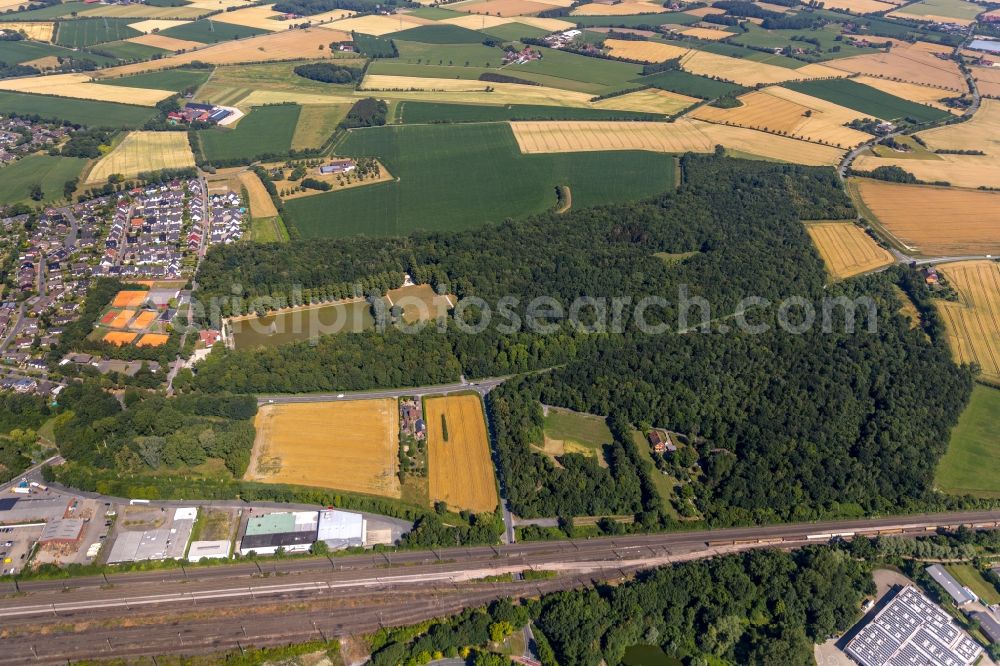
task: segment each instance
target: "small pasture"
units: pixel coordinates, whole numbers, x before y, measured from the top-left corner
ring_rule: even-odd
[[[975,385],[969,403],[952,431],[947,451],[938,463],[934,483],[939,491],[953,495],[969,495],[995,499],[1000,497],[1000,476],[994,472],[1000,465],[1000,439],[996,435],[996,415],[1000,413],[1000,389],[979,385]]]
[[[553,407],[544,407],[544,413],[543,436],[544,434],[543,452],[554,459],[569,453],[573,453],[595,458],[601,466],[608,466],[604,456],[603,447],[613,442],[613,437],[603,417],[577,412],[571,410]]]

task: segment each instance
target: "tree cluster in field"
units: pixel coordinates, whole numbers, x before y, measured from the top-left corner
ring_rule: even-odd
[[[32,76],[40,74],[40,70],[32,66],[16,64],[10,65],[0,61],[0,79],[16,77]]]
[[[102,156],[101,147],[110,145],[114,132],[101,129],[75,130],[60,151],[63,156],[93,159]]]
[[[341,84],[352,83],[360,80],[363,73],[362,69],[343,66],[330,62],[320,62],[296,66],[293,71],[299,76],[320,82]]]
[[[534,86],[540,86],[540,83],[517,77],[493,72],[486,72],[479,75],[478,80],[487,82],[516,84]]]
[[[254,438],[253,418],[258,408],[253,396],[184,396],[173,399],[135,389],[125,391],[125,410],[117,399],[94,382],[86,381],[69,385],[60,395],[60,403],[73,414],[56,425],[55,434],[61,453],[73,463],[111,470],[123,476],[198,466],[209,458],[220,458],[234,478],[242,476],[247,467]]]
[[[339,126],[344,129],[379,126],[385,125],[388,111],[388,106],[385,101],[369,97],[357,101],[348,112],[344,119]]]
[[[678,190],[651,201],[555,214],[462,232],[419,233],[395,239],[320,239],[277,245],[237,245],[211,249],[199,277],[202,298],[232,297],[231,284],[242,284],[244,296],[290,293],[292,285],[320,289],[333,275],[348,282],[381,271],[407,271],[417,281],[496,304],[507,295],[521,300],[512,310],[523,321],[525,303],[540,295],[569,304],[581,293],[594,297],[664,298],[665,306],[646,312],[647,325],[666,324],[672,332],[647,336],[627,315],[622,334],[596,335],[562,323],[552,333],[484,331],[470,336],[453,325],[408,336],[394,330],[322,337],[317,344],[293,344],[252,352],[225,351],[208,357],[181,385],[184,390],[253,392],[367,389],[382,386],[411,386],[556,368],[493,392],[490,407],[498,428],[500,470],[514,510],[521,515],[636,513],[643,529],[668,522],[626,435],[615,439],[607,470],[580,456],[564,455],[562,470],[527,446],[538,438],[537,402],[613,417],[612,423],[649,424],[692,436],[704,476],[694,484],[696,508],[714,525],[821,517],[941,505],[931,488],[934,467],[971,389],[971,373],[952,364],[942,336],[927,338],[898,315],[893,283],[901,280],[899,270],[827,287],[823,266],[800,219],[853,219],[856,215],[833,170],[728,159],[718,155],[683,157],[683,181]],[[779,328],[775,306],[748,313],[748,323],[771,327],[760,335],[678,333],[680,287],[710,302],[713,317],[727,317],[748,294],[776,303],[791,296],[804,298],[821,314],[824,298],[869,296],[877,306],[877,333],[867,333],[867,310],[860,309],[854,333],[846,330],[843,308],[830,309],[830,334],[817,325],[798,335]],[[693,252],[689,259],[668,265],[653,254]]]
[[[52,414],[46,397],[32,394],[20,394],[7,391],[0,393],[0,482],[5,482],[15,477],[27,468],[31,461],[30,453],[37,440],[36,431]]]
[[[420,6],[404,0],[283,0],[273,6],[274,11],[287,14],[294,14],[302,16],[309,16],[339,9],[349,10],[362,14],[368,14],[373,13],[381,9],[385,9],[397,6],[401,7]]]

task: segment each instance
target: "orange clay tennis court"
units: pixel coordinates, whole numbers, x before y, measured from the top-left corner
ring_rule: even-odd
[[[164,345],[169,339],[169,335],[163,334],[148,333],[142,336],[142,338],[136,343],[136,347],[158,347]]]
[[[130,290],[124,290],[117,293],[112,303],[112,307],[136,307],[142,305],[148,296],[148,291]]]
[[[146,310],[139,313],[135,320],[128,327],[135,330],[143,330],[147,328],[157,319],[158,315],[156,311]]]
[[[117,346],[122,346],[130,343],[135,339],[138,334],[120,331],[111,331],[104,336],[103,341]]]
[[[121,312],[121,310],[114,309],[109,311],[100,319],[100,323],[105,325],[109,325]]]
[[[112,321],[107,325],[112,328],[121,329],[126,327],[136,313],[130,310],[125,310],[118,313]]]

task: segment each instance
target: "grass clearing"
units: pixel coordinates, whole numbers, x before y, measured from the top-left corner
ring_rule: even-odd
[[[429,496],[431,502],[443,501],[452,509],[466,509],[477,513],[493,511],[498,506],[497,484],[491,457],[482,403],[479,395],[456,395],[424,399],[424,410],[427,427]]]
[[[413,323],[421,321],[433,321],[445,316],[453,306],[455,296],[441,295],[437,294],[429,284],[421,284],[417,285],[411,285],[387,291],[385,298],[389,307],[398,307],[402,309],[403,320],[408,323]]]
[[[337,154],[353,157],[376,157],[399,180],[288,201],[284,206],[286,222],[295,225],[305,238],[362,234],[375,236],[405,234],[417,229],[458,230],[542,212],[556,205],[555,186],[570,185],[575,206],[582,207],[649,197],[674,187],[674,160],[671,156],[637,152],[521,156],[509,124],[487,124],[390,126],[352,131],[337,145]],[[482,164],[490,164],[495,176],[484,180],[481,175]],[[607,178],[607,173],[616,173],[616,179]]]
[[[321,148],[336,130],[339,123],[346,115],[350,108],[347,104],[324,106],[312,105],[302,106],[291,142],[291,148],[295,150],[301,150]]]
[[[974,260],[939,265],[939,270],[958,293],[960,302],[938,300],[936,304],[947,329],[949,345],[957,362],[978,364],[984,377],[995,382],[1000,382],[1000,264],[989,260]]]
[[[290,150],[301,107],[293,104],[280,105],[256,108],[239,122],[234,129],[215,128],[197,131],[202,155],[206,161],[252,160],[258,157],[269,155],[286,155]]]
[[[816,246],[830,275],[835,279],[844,279],[875,270],[894,263],[894,258],[888,251],[881,247],[863,230],[852,222],[811,222],[806,224],[806,229]]]
[[[555,407],[546,407],[543,427],[544,439],[544,450],[546,454],[556,457],[570,453],[576,453],[597,459],[602,466],[607,465],[602,448],[613,441],[613,437],[607,426],[605,418],[598,416]]]
[[[969,495],[988,498],[1000,498],[1000,475],[994,473],[1000,463],[1000,440],[996,436],[996,416],[1000,411],[1000,390],[976,384],[973,389],[971,400],[952,431],[947,451],[938,464],[935,477],[935,485],[940,491],[954,495]]]
[[[275,217],[271,218],[256,218],[252,219],[250,230],[250,238],[255,242],[261,243],[276,242],[286,242],[290,239],[286,228],[280,217]]]
[[[79,158],[57,157],[46,155],[29,155],[3,168],[0,180],[0,204],[27,203],[38,205],[30,199],[31,187],[37,183],[43,190],[43,202],[54,202],[64,199],[64,186],[67,181],[79,177],[88,160]],[[4,96],[0,94],[0,104]]]
[[[284,483],[333,489],[394,498],[400,498],[400,485],[398,477],[398,435],[399,419],[396,399],[375,399],[316,403],[266,405],[261,407],[255,419],[257,433],[252,456],[245,478],[266,483]]]
[[[674,520],[678,520],[680,517],[670,500],[673,496],[677,481],[671,476],[661,473],[656,466],[650,446],[646,437],[641,431],[632,431],[632,443],[635,447],[640,457],[648,463],[648,474],[651,482],[661,499],[661,504],[663,508]]]
[[[188,89],[201,87],[211,74],[211,70],[198,70],[178,68],[164,71],[133,75],[115,79],[102,79],[102,84],[138,88],[150,88],[175,91],[179,92]]]
[[[992,606],[1000,602],[1000,595],[994,585],[986,580],[980,571],[971,564],[947,564],[946,568],[962,585],[972,590],[984,604]]]
[[[121,143],[97,162],[87,177],[87,183],[94,184],[105,183],[112,174],[119,174],[129,180],[141,173],[169,169],[176,169],[196,166],[186,132],[137,131],[129,133]]]
[[[983,191],[916,185],[907,185],[864,179],[850,179],[849,184],[879,223],[910,252],[928,256],[957,256],[1000,253],[1000,193]],[[922,160],[909,160],[906,164],[919,164]]]

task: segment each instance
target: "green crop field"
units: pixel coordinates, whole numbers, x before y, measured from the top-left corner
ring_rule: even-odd
[[[464,16],[464,13],[439,7],[425,6],[409,11],[407,15],[432,20],[440,20]]]
[[[374,58],[384,58],[393,57],[394,53],[391,40],[380,37],[358,33],[353,33],[353,37],[355,45],[360,53],[366,56]]]
[[[574,208],[649,197],[674,187],[674,157],[650,152],[600,152],[522,156],[508,124],[496,124],[391,126],[351,131],[335,148],[337,155],[378,157],[398,181],[370,185],[286,201],[283,214],[287,223],[296,226],[304,237],[342,236],[355,234],[382,235],[406,234],[416,229],[457,230],[542,212],[556,205],[555,186],[570,185]],[[489,175],[484,175],[484,165],[489,165]]]
[[[201,86],[210,76],[211,70],[195,70],[179,68],[124,77],[116,79],[104,79],[101,83],[125,87],[144,88],[175,91],[182,91],[189,88]]]
[[[784,84],[787,88],[822,99],[886,120],[891,120],[911,117],[921,122],[933,121],[950,116],[948,112],[903,99],[848,79],[829,79],[825,80],[805,81]],[[948,96],[943,90],[941,96]]]
[[[254,28],[203,19],[164,30],[159,33],[166,36],[204,43],[213,43],[233,40],[266,33],[267,31]]]
[[[44,201],[49,202],[63,199],[64,184],[68,181],[79,176],[87,162],[87,159],[62,157],[54,157],[46,155],[32,155],[21,159],[3,168],[3,176],[0,180],[0,205],[22,202],[35,203],[30,198],[31,187],[36,184],[40,185],[44,194]]]
[[[633,79],[634,84],[646,85],[690,96],[709,99],[731,94],[741,89],[738,85],[692,74],[681,70],[670,70]]]
[[[481,44],[483,37],[481,33],[451,24],[429,24],[415,27],[386,35],[390,39],[433,44]]]
[[[657,14],[614,16],[572,16],[566,18],[579,26],[586,27],[619,27],[636,28],[642,26],[655,26],[667,24],[690,25],[700,21],[699,17],[679,12]]]
[[[809,59],[819,61],[864,54],[874,52],[876,49],[857,47],[836,39],[842,34],[842,25],[833,23],[819,30],[798,30],[786,29],[768,30],[750,24],[748,31],[729,39],[729,42],[746,46],[771,49],[775,48],[796,47],[810,50],[816,48],[815,44],[801,40],[806,39],[819,41],[820,54],[808,54]]]
[[[952,432],[948,449],[939,462],[935,478],[935,486],[943,492],[956,495],[969,495],[988,498],[1000,498],[1000,474],[995,473],[1000,467],[1000,439],[996,435],[996,415],[1000,413],[1000,390],[984,386],[976,385],[969,403]]]
[[[492,48],[479,43],[448,44],[446,45],[394,39],[399,55],[399,59],[375,61],[379,64],[386,64],[398,62],[404,62],[410,64],[424,64],[444,66],[485,67],[497,67],[501,65],[504,53],[500,48]],[[478,33],[472,33],[478,35],[481,43],[484,36]]]
[[[533,74],[542,75],[556,80],[576,81],[596,86],[595,92],[609,92],[631,87],[630,81],[642,74],[642,66],[637,64],[594,58],[557,50],[542,48],[543,57],[539,60],[532,61],[519,65],[512,65],[504,68],[504,73],[516,76],[524,74]],[[544,83],[558,87],[570,87],[551,83]]]
[[[403,124],[481,122],[518,120],[647,120],[664,119],[662,115],[646,113],[610,110],[536,105],[518,105],[494,106],[405,101],[397,104],[397,120]]]
[[[2,16],[2,21],[46,21],[66,16],[70,16],[73,12],[81,11],[93,6],[80,2],[69,2],[61,4],[54,4],[38,9],[21,12],[6,14]]]
[[[106,102],[72,99],[30,94],[7,92],[0,92],[0,113],[15,113],[25,115],[36,115],[47,120],[62,121],[94,127],[133,128],[140,126],[152,117],[155,112],[152,108]]]
[[[734,44],[719,42],[706,42],[698,45],[698,49],[707,52],[759,62],[787,68],[794,69],[804,66],[806,62],[771,52],[758,51]],[[662,40],[680,46],[691,47],[690,43],[667,40]]]
[[[479,31],[486,36],[492,37],[506,41],[517,41],[526,38],[540,38],[545,36],[550,33],[544,29],[515,22],[505,24],[485,29]]]
[[[220,128],[201,130],[197,132],[203,158],[208,161],[251,160],[260,156],[271,155],[287,155],[290,149],[292,140],[301,109],[299,105],[285,104],[255,108],[232,129]]]
[[[984,6],[962,0],[923,0],[914,4],[908,5],[900,11],[909,14],[922,16],[931,15],[962,19],[973,19],[980,13],[984,11]]]
[[[87,57],[87,54],[77,53],[69,49],[49,44],[24,40],[19,41],[0,41],[0,61],[9,65],[16,64],[49,56],[74,57]]]
[[[140,36],[140,32],[129,27],[128,24],[136,21],[129,19],[102,18],[98,19],[80,19],[58,22],[54,41],[61,45],[76,48],[80,48],[108,42],[123,40],[132,37]]]
[[[172,53],[169,51],[149,46],[125,41],[119,41],[100,44],[99,50],[110,54],[124,61],[139,61],[151,59],[155,56]]]

